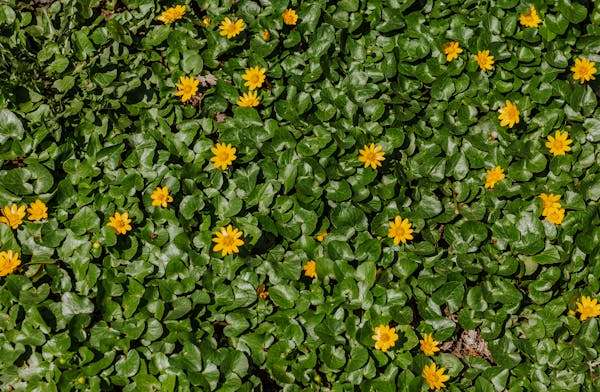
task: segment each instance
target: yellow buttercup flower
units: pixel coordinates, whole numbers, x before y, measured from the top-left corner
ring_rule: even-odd
[[[231,146],[230,144],[218,143],[210,149],[214,155],[211,159],[212,164],[217,168],[224,170],[236,159],[236,148]]]
[[[260,103],[260,99],[258,96],[256,91],[249,91],[238,97],[237,104],[241,107],[255,107],[259,105]]]
[[[185,5],[176,5],[178,6],[171,7],[163,11],[157,18],[160,21],[166,24],[170,24],[176,21],[181,19],[186,13],[186,9]]]
[[[384,352],[388,351],[389,349],[393,347],[398,339],[398,335],[396,333],[394,328],[384,324],[381,324],[374,329],[374,334],[372,338],[375,342],[375,348]]]
[[[177,90],[175,95],[180,97],[182,104],[188,101],[195,96],[198,90],[198,86],[200,82],[197,78],[191,77],[181,76],[178,83],[176,84]]]
[[[369,165],[372,169],[376,169],[383,164],[381,162],[385,160],[383,149],[381,145],[377,145],[373,144],[363,146],[363,149],[359,150],[359,161],[363,163],[365,168],[369,167]]]
[[[313,279],[317,277],[316,266],[317,268],[316,262],[312,260],[308,260],[303,267],[304,273],[304,275],[308,277]]]
[[[162,187],[158,187],[152,192],[151,196],[152,202],[152,206],[157,207],[161,207],[166,208],[169,203],[173,201],[173,199],[169,192],[169,188],[166,186]]]
[[[220,23],[219,30],[221,36],[225,36],[229,39],[233,38],[240,34],[245,28],[245,23],[243,19],[231,19],[227,17]]]
[[[25,214],[26,207],[25,205],[19,206],[13,204],[9,206],[5,206],[2,210],[2,216],[0,216],[0,222],[9,225],[13,229],[17,229],[22,223],[26,213]]]
[[[587,296],[581,296],[577,304],[577,310],[580,314],[579,318],[582,321],[600,316],[600,305],[597,300],[598,299],[593,299]]]
[[[585,58],[577,58],[574,64],[571,69],[573,73],[573,79],[578,81],[583,84],[584,83],[591,80],[596,80],[594,75],[597,71],[595,66],[595,62],[589,60]]]
[[[261,87],[265,80],[266,69],[256,66],[246,69],[244,75],[243,73],[242,79],[246,81],[244,84],[250,90],[254,90]]]
[[[263,40],[265,41],[269,41],[271,36],[270,32],[267,30],[263,30],[261,34]]]
[[[0,251],[0,276],[6,276],[14,272],[18,268],[21,263],[18,252],[14,252],[11,250],[6,251]]]
[[[549,135],[545,144],[546,146],[554,156],[564,155],[571,150],[570,144],[572,144],[572,140],[568,136],[567,132],[562,132],[557,130],[554,136]]]
[[[212,241],[216,243],[212,250],[215,252],[219,252],[220,250],[222,257],[230,254],[239,253],[239,246],[243,246],[244,242],[240,237],[244,234],[241,231],[229,224],[226,228],[221,228],[215,235]]]
[[[539,197],[541,198],[543,210],[542,215],[545,216],[549,215],[551,209],[556,208],[560,208],[560,204],[559,201],[561,197],[560,195],[542,193]]]
[[[396,216],[394,220],[389,223],[388,237],[393,239],[395,245],[399,245],[402,241],[403,244],[413,239],[413,232],[412,225],[408,219],[403,219],[399,216]]]
[[[108,226],[112,227],[116,231],[118,235],[126,234],[128,231],[132,230],[131,221],[129,217],[127,212],[122,213],[116,212],[109,220]]]
[[[536,8],[532,5],[529,10],[525,13],[521,14],[519,17],[520,24],[526,27],[533,28],[537,28],[540,23],[541,23],[541,19],[538,14]]]
[[[557,204],[554,206],[544,210],[546,220],[556,225],[560,225],[563,222],[565,214],[565,209],[562,208]]]
[[[449,376],[445,374],[446,369],[442,367],[437,369],[437,364],[433,363],[429,365],[425,365],[422,371],[422,376],[430,389],[440,390],[445,387],[445,382],[449,380]]]
[[[283,20],[286,25],[296,25],[298,18],[298,16],[295,10],[291,9],[286,9],[282,14],[282,16]]]
[[[444,47],[443,49],[446,56],[446,60],[449,62],[453,61],[454,59],[458,58],[459,54],[463,52],[463,48],[460,48],[459,42],[453,41],[452,42],[448,42]]]
[[[204,28],[208,28],[211,25],[212,21],[210,17],[208,16],[204,16],[201,21],[201,23]]]
[[[320,242],[324,241],[328,234],[327,231],[323,231],[318,234],[317,234],[315,238]]]
[[[29,220],[33,221],[37,221],[48,218],[47,209],[48,211],[46,204],[38,198],[35,202],[31,203],[29,208],[26,210],[29,214]]]
[[[491,169],[489,169],[486,173],[485,189],[493,189],[496,183],[504,179],[505,177],[504,170],[499,166],[497,166]]]
[[[420,340],[420,348],[423,353],[427,356],[433,356],[436,352],[440,351],[440,348],[438,347],[439,343],[438,341],[434,340],[432,334],[424,334],[422,340]]]
[[[498,118],[501,126],[506,127],[513,128],[515,124],[518,124],[520,120],[519,117],[519,111],[516,105],[512,101],[505,101],[505,106],[499,109],[499,114]]]
[[[486,71],[492,70],[493,69],[494,61],[494,56],[490,55],[490,51],[489,50],[485,50],[483,51],[479,51],[475,56],[477,62],[481,70]]]

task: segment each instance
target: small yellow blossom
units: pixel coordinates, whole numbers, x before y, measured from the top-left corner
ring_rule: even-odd
[[[256,66],[246,69],[244,75],[243,73],[242,79],[246,81],[244,84],[250,90],[254,90],[261,87],[265,80],[266,69]]]
[[[475,57],[478,64],[481,70],[486,71],[488,71],[493,69],[494,61],[494,56],[490,55],[490,51],[489,50],[485,50],[483,51],[479,51],[476,55]]]
[[[131,221],[129,217],[127,212],[122,213],[116,212],[109,220],[108,226],[112,227],[116,231],[118,235],[126,234],[128,231],[132,230]]]
[[[18,206],[15,204],[11,204],[10,206],[6,206],[2,209],[0,218],[0,222],[8,225],[13,229],[17,229],[21,225],[26,214],[25,209],[26,211],[26,205]]]
[[[256,91],[249,91],[238,97],[237,104],[241,107],[255,107],[259,105],[260,103],[260,99],[258,96]]]
[[[565,214],[565,209],[558,206],[554,206],[544,210],[546,220],[556,225],[560,225],[563,222]]]
[[[409,241],[413,239],[413,231],[411,222],[407,219],[404,219],[397,215],[394,220],[389,223],[388,237],[393,239],[395,245],[399,245],[401,243],[405,244],[408,240]]]
[[[202,26],[205,28],[211,27],[210,26],[212,22],[211,18],[208,16],[204,16],[201,21]]]
[[[381,162],[385,160],[384,155],[383,149],[381,145],[377,145],[373,144],[363,146],[363,149],[359,150],[359,161],[363,163],[365,168],[369,167],[369,166],[373,169],[377,169],[377,167],[382,166]]]
[[[573,79],[578,81],[582,84],[586,82],[592,80],[596,80],[594,75],[597,71],[595,66],[595,62],[589,60],[585,58],[577,58],[574,64],[571,69],[573,73]]]
[[[287,9],[283,12],[282,16],[283,20],[286,25],[296,25],[298,18],[298,16],[295,10],[291,9]]]
[[[163,11],[156,19],[166,24],[170,24],[181,19],[185,15],[186,11],[186,5],[176,5],[178,6],[171,7]]]
[[[13,252],[11,249],[7,251],[0,251],[0,277],[6,276],[12,273],[20,266],[21,262],[19,258],[19,254],[17,252]]]
[[[542,202],[542,211],[543,209],[542,215],[545,216],[549,215],[550,211],[555,208],[560,208],[560,204],[559,201],[561,197],[560,195],[542,193],[539,197],[541,198]]]
[[[536,8],[532,5],[529,10],[525,13],[521,14],[519,17],[520,24],[526,27],[533,28],[537,28],[541,22],[541,19],[538,14]]]
[[[226,228],[221,228],[215,235],[212,241],[216,243],[212,250],[215,252],[219,252],[220,250],[222,257],[230,254],[239,253],[239,246],[243,246],[244,242],[240,237],[244,234],[241,231],[229,224]]]
[[[446,369],[442,367],[438,369],[436,363],[432,363],[429,365],[425,365],[422,371],[422,376],[427,384],[429,389],[440,390],[445,387],[445,382],[449,380],[449,376],[445,374]]]
[[[559,156],[564,155],[571,150],[570,144],[572,144],[572,140],[569,137],[568,133],[557,130],[554,136],[549,135],[545,144],[550,151],[553,156]]]
[[[212,164],[217,168],[224,170],[233,163],[236,158],[236,148],[231,146],[230,144],[218,143],[212,147],[211,150],[214,155],[211,159]]]
[[[169,188],[166,186],[162,187],[158,187],[152,192],[151,196],[152,202],[152,206],[157,207],[161,207],[166,208],[169,203],[173,201],[173,199],[169,192]]]
[[[577,304],[577,310],[580,314],[579,318],[582,321],[600,316],[600,305],[597,300],[598,299],[593,298],[593,299],[587,296],[581,296]]]
[[[263,30],[261,34],[263,40],[265,41],[269,41],[271,36],[270,32],[267,30]]]
[[[180,97],[182,104],[188,101],[195,96],[198,90],[198,86],[200,82],[197,78],[191,77],[181,76],[178,83],[176,84],[177,90],[175,95]]]
[[[35,202],[31,203],[29,208],[26,210],[29,214],[28,218],[32,221],[37,221],[48,218],[47,210],[48,211],[46,204],[38,198]]]
[[[439,346],[438,348],[439,342],[434,339],[433,338],[432,334],[424,334],[422,340],[420,340],[420,348],[423,353],[427,356],[433,356],[436,352],[440,351],[440,350]]]
[[[327,236],[328,234],[328,232],[326,231],[321,231],[321,232],[317,234],[315,238],[320,242],[323,242]]]
[[[245,23],[243,19],[231,19],[227,17],[220,23],[219,30],[221,36],[225,36],[229,39],[233,38],[240,34],[245,28]]]
[[[455,41],[451,41],[453,42],[449,42],[444,45],[444,54],[445,52],[447,62],[450,62],[459,57],[459,54],[463,52],[463,49],[460,47],[459,42]]]
[[[496,183],[503,180],[505,177],[504,170],[499,166],[489,169],[486,173],[485,188],[488,189],[493,189]]]
[[[304,275],[308,277],[313,279],[317,277],[316,266],[317,268],[316,262],[312,260],[308,260],[303,267],[304,273]]]
[[[507,100],[502,108],[499,109],[499,114],[498,118],[501,126],[506,127],[512,128],[520,122],[519,115],[519,111],[516,105],[512,101]]]
[[[374,334],[372,338],[375,342],[375,348],[384,352],[387,352],[390,348],[394,347],[398,338],[394,328],[384,324],[381,324],[374,329]]]

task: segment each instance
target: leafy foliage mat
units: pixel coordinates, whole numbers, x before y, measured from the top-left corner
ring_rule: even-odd
[[[598,205],[600,194],[600,123],[595,62],[600,61],[600,2],[580,0],[186,0],[179,3],[150,0],[5,0],[0,8],[0,389],[8,391],[252,391],[423,391],[437,387],[452,391],[594,391],[600,389],[599,333],[600,219]]]

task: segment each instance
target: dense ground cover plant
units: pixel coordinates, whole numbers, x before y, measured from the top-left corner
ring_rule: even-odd
[[[600,388],[599,330],[600,220],[600,118],[597,64],[600,59],[600,2],[567,0],[426,0],[193,0],[177,2],[146,0],[9,0],[0,5],[0,389],[5,390],[313,391],[594,391]]]

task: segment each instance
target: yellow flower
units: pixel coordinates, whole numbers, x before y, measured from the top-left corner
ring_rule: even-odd
[[[226,17],[221,23],[219,27],[219,31],[221,36],[225,36],[229,39],[233,38],[240,34],[245,28],[245,22],[241,19],[237,19],[231,20],[230,18]]]
[[[169,188],[166,186],[162,187],[158,187],[152,192],[151,196],[152,202],[152,206],[157,207],[161,207],[166,208],[170,202],[174,201],[172,197],[169,193]]]
[[[244,85],[250,90],[254,90],[261,87],[265,80],[266,69],[256,66],[246,69],[244,75],[243,73],[242,79],[246,81]]]
[[[445,387],[445,382],[449,380],[449,377],[445,373],[446,369],[442,367],[437,369],[437,364],[433,363],[429,365],[425,365],[422,371],[422,376],[430,389],[440,390]]]
[[[526,27],[535,28],[539,27],[538,26],[541,22],[541,20],[534,6],[532,5],[529,10],[529,11],[520,15],[519,18],[520,24]]]
[[[600,305],[597,300],[586,296],[582,296],[577,304],[577,310],[580,314],[579,318],[582,322],[590,318],[594,318],[600,316]]]
[[[564,155],[571,150],[570,143],[571,145],[572,141],[568,136],[567,132],[562,132],[557,130],[554,136],[549,135],[545,144],[546,146],[554,156]]]
[[[398,339],[398,335],[396,333],[394,328],[387,325],[381,324],[374,329],[374,334],[372,338],[375,342],[375,348],[384,352],[388,351],[389,349],[393,347]]]
[[[458,58],[459,54],[463,52],[463,48],[460,48],[459,42],[453,41],[452,42],[448,42],[444,47],[444,52],[446,56],[446,60],[449,62],[453,61],[454,59]]]
[[[9,225],[13,229],[17,229],[21,225],[26,214],[25,212],[26,208],[25,204],[20,207],[13,203],[12,205],[4,207],[1,212],[3,216],[0,216],[0,222]]]
[[[308,260],[303,267],[304,273],[304,275],[308,277],[313,279],[317,277],[316,266],[316,262],[312,260]]]
[[[505,175],[503,169],[499,166],[489,169],[486,173],[486,177],[485,188],[488,189],[493,189],[496,183],[504,179]]]
[[[559,201],[561,197],[560,195],[542,193],[539,197],[542,199],[542,204],[543,210],[542,215],[544,216],[548,216],[552,208],[560,208],[560,204]]]
[[[160,21],[166,24],[170,24],[182,18],[186,14],[186,9],[185,5],[176,5],[178,6],[171,7],[163,11],[157,18]]]
[[[216,243],[212,250],[215,252],[219,252],[220,250],[222,256],[224,256],[235,253],[239,253],[239,248],[237,248],[245,243],[240,237],[244,234],[236,228],[233,228],[232,225],[229,225],[225,228],[221,228],[215,235],[212,241]]]
[[[327,231],[323,231],[318,234],[317,234],[315,238],[320,242],[324,241],[328,234]]]
[[[561,224],[564,219],[565,213],[565,209],[561,208],[558,203],[556,205],[547,209],[545,209],[543,213],[545,213],[546,220],[553,224],[557,225]]]
[[[129,231],[132,230],[131,221],[129,217],[127,212],[120,214],[119,212],[115,212],[115,214],[109,220],[108,226],[112,227],[116,231],[118,235],[125,234]]]
[[[383,164],[381,162],[385,160],[383,150],[381,145],[377,145],[373,144],[363,146],[363,149],[359,150],[359,161],[363,163],[365,168],[369,167],[369,165],[372,169],[376,169]]]
[[[389,223],[388,237],[393,239],[395,245],[399,245],[401,241],[404,245],[408,241],[413,239],[413,232],[412,225],[408,219],[403,219],[399,216],[396,216],[394,220]]]
[[[211,159],[211,161],[215,167],[224,170],[236,159],[236,148],[231,146],[230,144],[218,143],[210,149],[214,155]]]
[[[201,23],[204,28],[208,28],[210,25],[212,21],[210,17],[208,16],[204,16],[202,19]]]
[[[271,36],[270,32],[267,30],[263,30],[261,34],[263,40],[265,41],[269,41]]]
[[[31,203],[29,208],[26,210],[29,214],[29,220],[33,221],[37,221],[48,218],[47,209],[48,211],[46,204],[38,198],[35,202]]]
[[[423,353],[427,356],[432,356],[437,352],[441,350],[438,346],[439,342],[433,339],[432,334],[424,334],[422,340],[420,340],[420,348]]]
[[[6,276],[14,272],[18,267],[21,263],[18,252],[14,252],[11,250],[6,251],[0,251],[0,276]]]
[[[520,120],[519,117],[519,111],[516,105],[510,101],[506,100],[504,106],[499,110],[499,114],[498,118],[500,122],[500,125],[504,127],[507,126],[510,128],[513,128],[515,124],[518,124]]]
[[[198,86],[200,82],[197,78],[193,77],[189,77],[181,76],[176,86],[177,90],[175,94],[176,96],[180,96],[181,102],[184,103],[191,99],[194,95],[195,96],[198,90]]]
[[[255,107],[259,105],[260,103],[260,99],[258,96],[256,91],[251,91],[245,93],[238,98],[237,102],[238,106],[243,107]]]
[[[595,62],[589,60],[584,58],[577,58],[574,64],[571,69],[573,73],[573,79],[578,80],[583,84],[584,83],[591,80],[595,80],[594,74],[595,74],[597,70],[595,66]]]
[[[283,20],[286,25],[296,25],[298,18],[298,16],[295,10],[291,9],[286,9],[282,14],[282,16]]]
[[[479,51],[476,55],[475,57],[478,64],[481,70],[486,71],[492,70],[493,68],[494,60],[494,56],[490,55],[490,51],[489,50],[485,50],[483,51]]]

